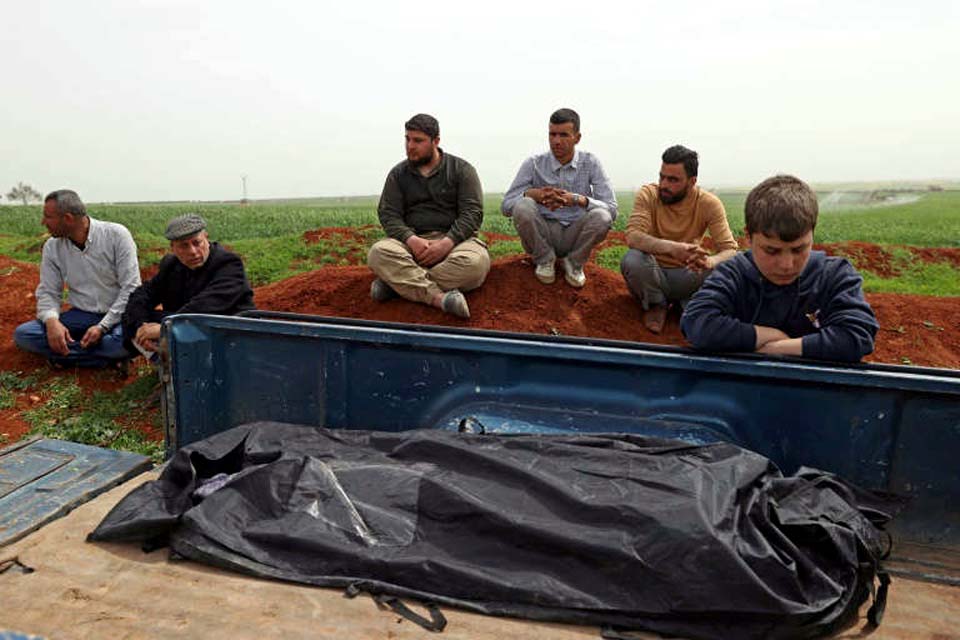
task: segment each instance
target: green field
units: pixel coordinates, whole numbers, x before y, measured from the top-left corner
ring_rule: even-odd
[[[228,203],[90,204],[91,216],[124,224],[131,230],[138,244],[143,266],[157,262],[168,244],[161,234],[168,219],[183,212],[198,211],[209,221],[211,237],[230,246],[245,258],[250,278],[257,286],[326,264],[345,264],[344,248],[325,242],[309,245],[302,240],[303,232],[322,227],[348,227],[373,226],[363,232],[367,243],[381,236],[376,214],[376,197],[369,196],[352,198],[327,198],[257,202],[244,206]],[[858,206],[853,198],[833,198],[838,201],[854,200],[848,208],[830,208],[821,213],[815,239],[820,242],[862,241],[888,245],[907,245],[931,247],[960,247],[960,191],[918,193],[919,200],[906,204],[886,206]],[[43,240],[39,205],[27,206],[0,206],[0,254],[36,263]],[[867,273],[867,289],[960,295],[959,274],[954,268],[937,268],[935,274],[926,274],[927,267],[917,266],[909,278],[896,278],[886,282]],[[499,213],[500,195],[489,195],[485,200],[484,230],[514,236],[511,221]],[[743,227],[743,205],[746,193],[740,190],[718,193],[726,206],[731,226],[737,235]],[[632,207],[632,193],[619,192],[620,213],[614,229],[623,230]],[[602,266],[614,268],[623,250],[613,249],[597,257]],[[504,242],[493,246],[494,256],[520,252],[519,242]],[[917,283],[928,281],[928,275],[934,279],[933,292],[929,283],[919,289]]]

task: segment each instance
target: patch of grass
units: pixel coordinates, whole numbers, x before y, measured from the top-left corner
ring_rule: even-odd
[[[233,250],[244,257],[245,268],[252,285],[258,286],[288,277],[296,272],[292,267],[293,263],[298,259],[302,259],[307,250],[307,246],[300,235],[287,235],[279,237],[239,240],[232,243]]]
[[[0,254],[4,255],[13,259],[25,262],[39,263],[41,255],[42,246],[45,239],[41,236],[0,236]]]
[[[960,246],[960,192],[943,191],[925,194],[918,201],[907,204],[826,212],[820,215],[817,227],[817,242],[836,242],[854,240],[884,244],[902,244],[918,246],[947,247]]]
[[[864,290],[868,292],[903,293],[937,296],[960,296],[960,270],[945,262],[928,263],[918,258],[908,249],[894,246],[891,250],[892,257],[891,266],[901,274],[894,278],[883,278],[867,270],[861,270],[864,281]]]
[[[620,269],[620,262],[627,251],[628,247],[621,245],[608,247],[600,251],[595,254],[595,262],[600,266],[606,269],[619,273]]]
[[[520,254],[524,253],[522,246],[519,240],[504,240],[493,243],[488,249],[492,261],[500,257]]]
[[[156,374],[148,369],[137,380],[115,392],[95,392],[87,397],[74,379],[63,377],[52,378],[43,393],[44,401],[41,405],[24,413],[24,417],[31,426],[31,434],[96,446],[135,452],[149,457],[157,463],[163,460],[163,444],[150,440],[138,430],[122,425],[122,419],[145,414],[144,402],[153,392],[157,385]]]
[[[915,202],[885,206],[870,206],[859,204],[832,210],[820,210],[816,232],[816,242],[864,241],[879,244],[894,244],[936,247],[947,247],[960,246],[960,191],[924,192]],[[741,234],[744,226],[744,205],[747,192],[720,192],[715,193],[724,203],[729,223],[735,235]]]
[[[187,212],[200,213],[208,222],[208,228],[212,239],[228,243],[242,239],[299,234],[314,228],[332,226],[354,226],[362,224],[378,224],[375,201],[371,202],[369,198],[353,199],[329,199],[313,202],[291,202],[259,203],[243,206],[233,203],[89,204],[88,213],[95,218],[124,224],[134,235],[137,240],[149,235],[162,239],[162,233],[171,218]],[[0,233],[26,237],[38,235],[43,231],[39,224],[41,210],[39,206],[0,206]],[[168,244],[163,238],[164,247]]]
[[[0,371],[0,409],[8,409],[14,407],[16,402],[17,393],[25,390],[35,384],[35,376],[24,376],[20,371]]]
[[[349,249],[341,249],[328,241],[321,241],[308,245],[300,235],[289,235],[276,238],[250,239],[236,241],[232,246],[233,250],[243,256],[248,277],[254,287],[286,278],[299,273],[315,269],[324,264],[337,264],[339,260]]]
[[[71,411],[78,406],[82,395],[82,391],[75,381],[65,378],[55,378],[50,380],[43,393],[46,398],[44,403],[23,413],[24,417],[34,429],[51,425],[69,416]]]

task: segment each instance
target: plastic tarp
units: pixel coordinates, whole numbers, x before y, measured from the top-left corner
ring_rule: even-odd
[[[242,425],[179,450],[158,479],[126,495],[90,536],[90,540],[160,541],[187,558],[260,576],[410,598],[487,613],[603,626],[611,630],[640,629],[695,638],[798,638],[826,634],[853,623],[872,591],[886,540],[879,528],[889,519],[879,498],[850,486],[830,474],[806,468],[787,478],[768,459],[730,444],[693,445],[678,441],[626,435],[499,435],[420,430],[395,433],[328,429],[276,423]]]

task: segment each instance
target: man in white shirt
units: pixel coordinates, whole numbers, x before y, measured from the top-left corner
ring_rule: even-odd
[[[617,201],[610,181],[596,156],[576,149],[581,137],[579,115],[571,109],[556,110],[550,117],[548,134],[551,152],[532,156],[523,162],[500,207],[505,216],[512,217],[524,250],[530,255],[535,267],[535,277],[544,285],[555,281],[555,260],[560,258],[567,284],[577,288],[583,287],[586,280],[583,269],[594,247],[605,238],[617,214]]]
[[[37,319],[20,325],[15,329],[14,342],[20,349],[46,356],[52,364],[59,366],[104,367],[132,357],[124,347],[120,320],[131,292],[141,283],[136,246],[130,233],[123,225],[91,219],[76,192],[64,189],[52,192],[45,197],[42,222],[52,237],[44,244],[41,263],[40,283],[36,289]],[[63,287],[68,289],[67,300],[71,308],[61,313]]]

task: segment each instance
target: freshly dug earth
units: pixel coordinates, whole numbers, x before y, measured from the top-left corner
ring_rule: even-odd
[[[454,317],[428,306],[397,299],[384,303],[373,302],[368,293],[374,276],[366,266],[331,267],[303,274],[256,289],[255,301],[259,309],[410,323],[479,328],[530,333],[598,337],[672,344],[682,343],[677,322],[670,323],[663,334],[656,336],[642,328],[640,307],[634,302],[619,275],[591,264],[586,265],[587,286],[580,290],[570,288],[561,277],[552,285],[546,287],[535,280],[531,263],[525,258],[514,256],[495,261],[484,285],[467,295],[472,317],[468,320]]]
[[[34,291],[39,279],[37,266],[10,260],[0,255],[0,370],[29,372],[43,365],[37,358],[19,351],[13,346],[12,334],[17,325],[33,317],[35,308]],[[29,394],[19,394],[14,407],[0,410],[0,443],[17,441],[30,427],[20,417],[20,412],[29,407]]]
[[[260,309],[399,322],[479,328],[545,334],[579,336],[676,345],[685,344],[679,330],[677,310],[672,312],[662,335],[653,335],[642,326],[640,306],[630,295],[620,275],[591,264],[586,265],[587,286],[577,291],[560,279],[548,287],[536,282],[531,264],[525,257],[513,256],[496,260],[483,287],[466,295],[473,315],[469,320],[455,318],[429,307],[399,299],[377,304],[368,297],[372,274],[365,266],[326,267],[256,289],[255,302]],[[874,352],[867,361],[960,369],[960,299],[892,294],[867,294],[881,325]],[[0,441],[14,442],[29,429],[20,414],[38,402],[48,379],[69,374],[87,391],[111,391],[135,379],[119,380],[112,373],[95,371],[51,371],[40,358],[20,352],[13,346],[12,335],[15,326],[34,317],[34,291],[39,279],[37,266],[0,256],[0,370],[40,374],[38,386],[17,395],[15,408],[0,411]],[[854,257],[860,266],[880,275],[895,275],[889,250],[865,242],[817,246],[829,252]],[[369,230],[336,229],[320,229],[305,235],[308,241],[330,240],[349,245],[366,243]],[[927,262],[941,261],[960,266],[960,249],[910,248],[914,255]],[[604,246],[623,244],[622,231],[609,236]],[[515,238],[487,233],[485,238],[490,244]],[[365,252],[350,250],[350,261],[362,262]],[[135,426],[159,438],[150,424]]]
[[[0,371],[20,372],[25,375],[37,374],[39,380],[36,387],[17,394],[14,407],[0,410],[0,444],[18,441],[29,429],[29,425],[22,417],[22,413],[38,404],[48,381],[55,376],[71,376],[85,392],[102,391],[113,391],[135,380],[134,375],[122,380],[114,371],[81,369],[65,371],[51,369],[42,358],[21,351],[13,345],[13,333],[16,326],[35,317],[36,302],[34,293],[39,281],[39,269],[37,265],[12,260],[0,254]],[[163,437],[150,423],[128,425],[148,433],[152,433],[159,439]],[[148,278],[157,271],[155,266],[142,271],[142,277]]]
[[[259,309],[398,322],[479,328],[518,332],[591,337],[674,345],[686,344],[679,330],[679,311],[673,310],[661,335],[652,334],[642,326],[640,306],[631,296],[620,275],[592,264],[586,265],[587,285],[579,290],[571,288],[559,277],[553,285],[544,286],[534,279],[532,265],[527,258],[515,256],[496,260],[487,279],[481,288],[466,295],[472,313],[469,321],[453,317],[427,306],[398,299],[378,304],[368,297],[373,274],[364,266],[331,267],[303,274],[257,289],[256,302]],[[960,316],[956,313],[960,300],[954,298],[890,294],[867,294],[881,325],[874,352],[866,361],[952,368],[960,368]]]

